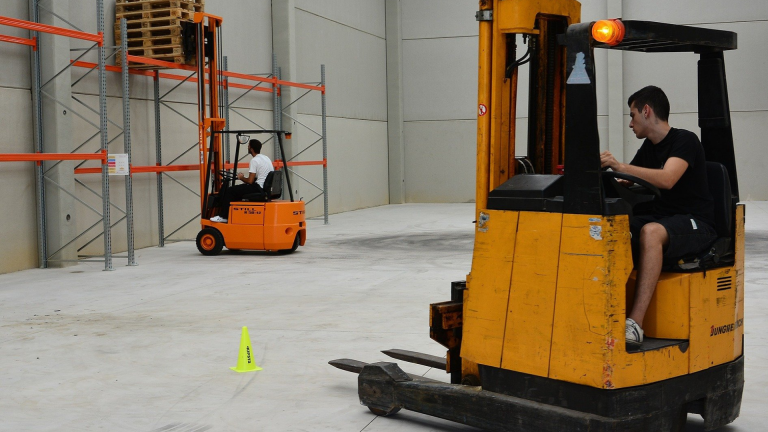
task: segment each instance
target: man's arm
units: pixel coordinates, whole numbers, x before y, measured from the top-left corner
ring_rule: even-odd
[[[630,174],[645,180],[657,187],[661,189],[671,189],[683,175],[688,166],[688,162],[678,157],[670,157],[666,162],[663,169],[651,169],[618,162],[615,158],[608,150],[601,154],[601,167],[609,167],[615,171]]]
[[[238,179],[247,184],[253,184],[256,180],[256,174],[251,172],[249,172],[247,177],[242,174],[243,173],[238,173]]]

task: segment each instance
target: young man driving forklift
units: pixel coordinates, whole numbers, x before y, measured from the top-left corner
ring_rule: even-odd
[[[704,150],[697,136],[689,131],[670,127],[668,120],[670,108],[668,98],[660,88],[648,85],[628,98],[631,119],[629,126],[638,138],[645,140],[630,164],[619,163],[609,151],[601,153],[601,166],[644,179],[660,189],[661,197],[653,202],[651,208],[630,217],[630,226],[637,278],[635,298],[632,308],[626,319],[626,342],[637,346],[643,342],[643,320],[652,298],[664,262],[702,251],[718,237],[714,227],[713,199],[709,191]]]
[[[260,154],[262,143],[256,139],[249,140],[248,149],[249,153],[252,157],[249,166],[248,177],[241,173],[237,173],[237,178],[245,184],[228,187],[222,197],[221,205],[219,208],[219,214],[209,219],[213,222],[226,223],[230,205],[231,202],[242,200],[243,196],[252,193],[257,193],[261,192],[267,175],[274,170],[272,162],[266,155]]]

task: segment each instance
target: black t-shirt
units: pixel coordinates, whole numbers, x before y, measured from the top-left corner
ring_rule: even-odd
[[[714,227],[714,206],[712,197],[708,186],[705,157],[702,145],[695,134],[686,130],[671,128],[666,137],[655,146],[649,139],[645,140],[630,164],[641,167],[653,169],[662,169],[669,157],[676,157],[684,160],[688,163],[688,167],[676,184],[669,190],[661,189],[661,199],[655,200],[652,212],[662,216],[670,216],[680,214],[690,214],[695,218]]]

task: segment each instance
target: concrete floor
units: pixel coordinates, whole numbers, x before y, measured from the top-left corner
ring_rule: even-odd
[[[310,220],[308,245],[291,256],[226,252],[217,257],[203,257],[190,241],[137,251],[138,267],[123,267],[124,260],[116,260],[116,272],[103,272],[99,264],[87,263],[65,269],[31,270],[0,276],[0,431],[369,431],[465,431],[474,429],[405,411],[390,418],[376,417],[357,402],[356,376],[328,366],[328,360],[347,357],[369,362],[389,360],[378,350],[398,347],[442,356],[445,351],[428,337],[428,303],[449,299],[450,281],[463,280],[470,267],[473,237],[473,204],[430,205],[413,204],[373,208],[332,216],[329,226]],[[747,205],[746,336],[746,384],[740,419],[720,431],[762,431],[768,423],[768,317],[768,202],[752,202]],[[264,371],[239,374],[228,369],[236,363],[241,326],[248,326],[257,363]],[[448,381],[446,373],[400,362],[406,371]],[[691,415],[688,430],[702,431],[701,420]]]

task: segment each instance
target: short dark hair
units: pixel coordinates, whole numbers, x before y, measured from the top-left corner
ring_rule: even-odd
[[[251,139],[249,142],[249,148],[255,151],[256,154],[260,154],[261,148],[262,148],[262,144],[259,140],[255,139]]]
[[[628,105],[631,109],[634,103],[634,105],[639,112],[646,105],[652,108],[657,118],[663,121],[668,121],[670,110],[669,100],[663,90],[655,86],[646,86],[630,96],[628,100]]]

